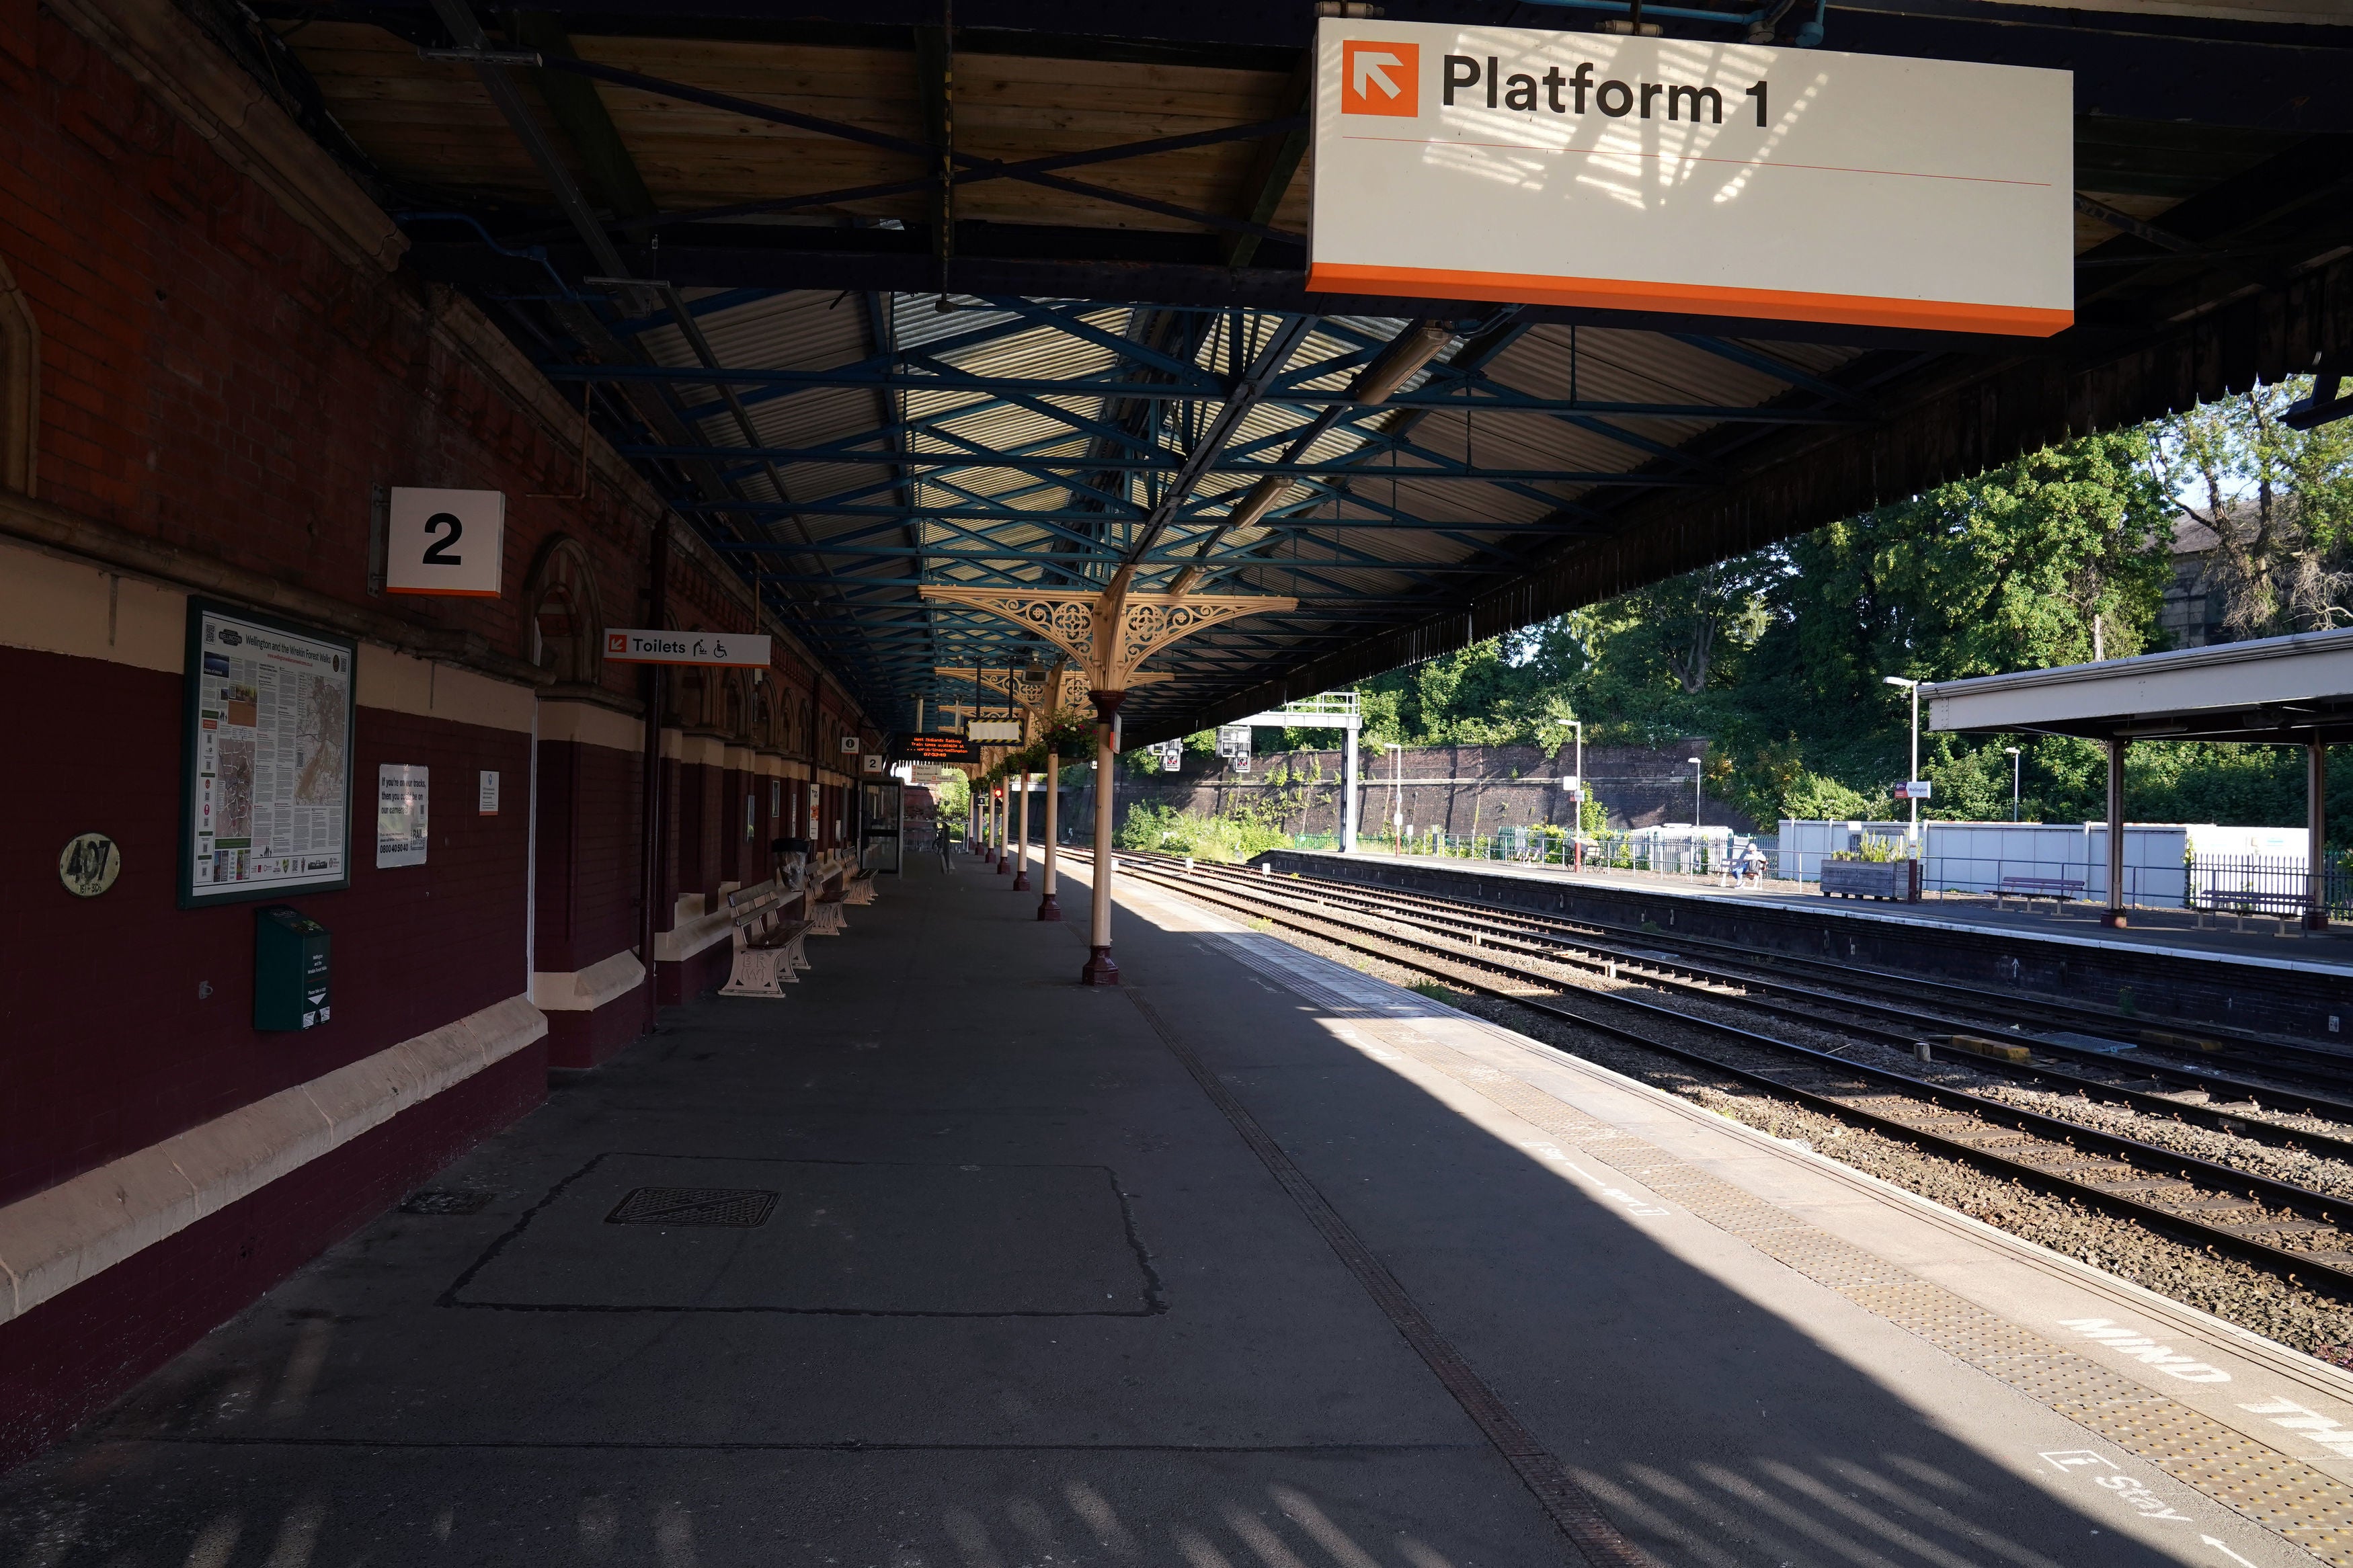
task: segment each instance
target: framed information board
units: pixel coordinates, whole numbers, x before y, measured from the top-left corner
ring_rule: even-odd
[[[356,647],[353,640],[216,602],[193,597],[188,605],[185,690],[181,846],[177,881],[178,907],[191,908],[348,887],[350,879],[351,800]]]

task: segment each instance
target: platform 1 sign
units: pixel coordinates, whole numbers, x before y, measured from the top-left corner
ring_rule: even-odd
[[[2073,322],[2073,86],[2067,71],[1672,38],[1327,18],[1319,23],[1309,289],[1317,292],[1575,305],[1620,310],[2049,336]]]
[[[772,662],[771,639],[767,635],[696,632],[667,632],[630,628],[608,628],[605,634],[605,658],[617,662],[733,668],[767,668]]]

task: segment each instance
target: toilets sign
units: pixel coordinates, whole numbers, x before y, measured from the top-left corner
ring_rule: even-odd
[[[628,628],[608,628],[605,633],[605,658],[617,662],[734,668],[765,668],[771,665],[771,638],[765,635],[700,632],[670,632]]]
[[[1594,306],[1616,310],[2050,336],[2073,321],[2073,90],[2070,72],[1678,38],[1327,18],[1319,24],[1309,289],[1326,293]]]

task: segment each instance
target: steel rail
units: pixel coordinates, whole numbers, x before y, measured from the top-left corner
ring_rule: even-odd
[[[1956,1032],[1984,1029],[1976,1020],[1942,1017],[1874,1000],[1853,1000],[1781,981],[1709,968],[1663,954],[1578,942],[1571,950],[1544,933],[1517,932],[1501,939],[1546,962],[1605,973],[1613,979],[1620,968],[1657,989],[1751,1007],[1795,1022],[1867,1037],[1882,1044],[1910,1048],[1938,1029]],[[2115,1098],[2144,1114],[2167,1117],[2265,1144],[2322,1154],[2353,1163],[2353,1141],[2177,1100],[2045,1063],[2018,1062],[1947,1046],[1950,1063],[2020,1080],[2042,1079]],[[1292,894],[1363,910],[1394,921],[1471,926],[1485,909],[1400,916],[1394,911],[1402,901],[1356,896],[1335,898],[1329,889],[1352,884],[1304,878],[1289,883]],[[2236,1089],[2271,1096],[2277,1087],[2217,1075],[2181,1073],[2186,1087]],[[2353,1103],[2308,1096],[2301,1111],[2353,1124]],[[1814,1009],[1873,1015],[1915,1026],[1896,1029],[1831,1016]],[[2036,1049],[2052,1048],[2050,1042],[1997,1035],[2001,1043]],[[1212,867],[1208,874],[1247,884],[1248,875]],[[2085,1052],[2091,1065],[2125,1067],[2111,1058]],[[1658,973],[1662,959],[1694,978]],[[1710,985],[1739,985],[1746,994],[1732,997]],[[1799,1002],[1795,1007],[1757,995],[1758,991]],[[1473,937],[1473,947],[1490,947],[1493,940]],[[1604,956],[1571,957],[1570,951]]]
[[[2039,1027],[2083,1024],[2096,1033],[2131,1036],[2139,1046],[2228,1057],[2227,1047],[2288,1058],[2284,1063],[2236,1058],[2242,1066],[2340,1089],[2353,1083],[2353,1054],[2267,1037],[2229,1026],[2201,1024],[2177,1030],[2156,1027],[2140,1019],[2057,998],[2022,998],[1961,984],[1783,953],[1757,953],[1729,942],[1670,931],[1646,931],[1612,922],[1544,912],[1461,896],[1442,900],[1493,914],[1577,932],[1600,931],[1629,940],[1707,950],[1756,968],[1805,973],[1907,993],[1937,994],[2010,1021],[2023,1021]],[[1430,899],[1439,897],[1319,878],[1318,881],[1400,899]],[[2109,1059],[2103,1054],[2055,1042],[2036,1042],[2055,1052]],[[2214,1082],[2214,1075],[2191,1065],[2168,1068],[2202,1084]],[[2353,1114],[2353,1101],[2324,1100],[2331,1114]]]
[[[2041,1185],[2057,1187],[2155,1229],[2187,1231],[2206,1246],[2264,1266],[2301,1286],[2312,1275],[2330,1292],[2353,1300],[2353,1275],[2320,1258],[2255,1240],[2238,1231],[2278,1228],[2258,1225],[2229,1228],[2128,1196],[2120,1187],[2148,1187],[2181,1178],[2158,1173],[2115,1188],[2076,1180],[2056,1170],[1887,1114],[1587,1015],[1551,999],[1505,988],[1480,971],[1491,971],[1557,992],[1557,979],[1526,973],[1485,953],[1456,953],[1427,942],[1303,917],[1265,889],[1250,896],[1132,868],[1125,873],[1186,896],[1239,910],[1363,952],[1423,969],[1479,992],[1699,1066],[1841,1119],[1928,1145],[1941,1154]],[[1672,1024],[1799,1059],[1800,1067],[1857,1078],[1975,1120],[2067,1149],[2098,1150],[2128,1165],[2158,1165],[2198,1173],[2207,1189],[2234,1196],[2239,1190],[2270,1194],[2274,1204],[2336,1229],[2337,1211],[2353,1217],[2351,1202],[1957,1091],[1656,1004],[1597,992],[1596,998]],[[2237,1206],[2259,1209],[2262,1200],[2250,1198]],[[1381,952],[1378,942],[1408,951]]]

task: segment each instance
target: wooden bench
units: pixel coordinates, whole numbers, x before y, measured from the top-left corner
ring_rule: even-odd
[[[2014,897],[2030,906],[2036,898],[2049,899],[2055,905],[2062,900],[2072,900],[2081,896],[2086,885],[2083,880],[2060,878],[2031,876],[2004,876],[1996,895],[1997,909],[2007,907],[2008,900]]]
[[[2250,890],[2199,889],[2195,896],[2196,927],[2200,930],[2228,928],[2238,932],[2265,931],[2281,938],[2300,939],[2304,937],[2303,919],[2306,905],[2303,894]]]
[[[782,985],[797,983],[797,972],[810,967],[803,951],[804,941],[812,929],[810,921],[786,918],[786,906],[798,900],[775,879],[752,889],[738,889],[726,895],[725,901],[733,916],[733,956],[730,980],[719,991],[723,995],[780,998]]]
[[[849,905],[864,906],[873,904],[878,889],[873,868],[862,868],[850,875],[843,889],[842,901]]]

